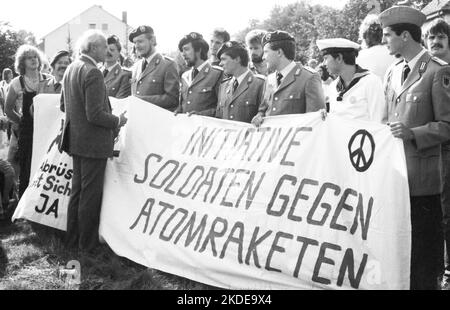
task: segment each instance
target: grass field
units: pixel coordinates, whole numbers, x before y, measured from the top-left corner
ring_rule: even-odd
[[[61,237],[57,232],[25,221],[16,223],[0,222],[0,290],[68,290],[72,289],[91,290],[157,290],[161,289],[176,290],[180,289],[187,290],[206,290],[214,288],[179,277],[144,267],[124,258],[115,255],[106,245],[102,245],[98,250],[96,255],[80,256],[73,252],[67,250],[64,246]],[[68,284],[67,274],[61,272],[69,261],[77,259],[81,265],[81,284]]]

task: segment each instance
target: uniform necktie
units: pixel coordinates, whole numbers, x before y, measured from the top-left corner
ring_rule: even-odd
[[[281,83],[281,81],[283,77],[283,76],[282,74],[278,72],[276,76],[277,78],[277,86],[279,87]]]
[[[54,84],[54,89],[56,93],[61,86],[61,83],[57,82]]]
[[[239,84],[237,79],[235,79],[233,83],[233,95],[235,93],[237,88],[238,88]]]
[[[104,78],[106,78],[106,77],[109,72],[106,68],[103,73]]]
[[[145,59],[144,58],[142,65],[142,72],[144,72],[148,64],[147,60]]]
[[[197,68],[194,68],[192,71],[192,79],[193,81],[199,72]]]
[[[402,85],[403,85],[407,78],[411,70],[407,64],[406,64],[403,69],[402,76]]]

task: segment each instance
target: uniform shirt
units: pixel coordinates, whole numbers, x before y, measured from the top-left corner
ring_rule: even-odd
[[[155,53],[147,58],[148,63],[143,73],[142,70],[142,59],[135,64],[132,69],[132,77],[130,81],[131,85],[131,94],[141,99],[165,109],[172,111],[177,107],[179,95],[180,78],[178,72],[177,65],[174,60],[158,53]]]
[[[338,101],[339,94],[344,88],[342,79],[339,78],[332,82],[328,91],[330,107],[330,113],[334,113],[341,116],[353,119],[357,119],[382,123],[383,116],[385,109],[385,104],[383,94],[382,80],[374,74],[357,66],[357,69],[352,80],[360,78],[358,82],[341,96],[342,100]]]
[[[196,112],[200,115],[210,116],[214,117],[216,112],[217,103],[220,84],[223,78],[223,70],[221,67],[211,66],[206,60],[202,65],[197,68],[201,68],[193,81],[192,78],[192,69],[184,73],[182,76],[180,88],[180,101],[178,109],[177,107],[177,112],[181,113]]]
[[[320,77],[318,73],[299,64],[292,62],[280,72],[284,75],[282,81],[278,87],[277,83],[276,72],[269,75],[265,83],[265,89],[263,99],[258,112],[263,116],[281,115],[290,114],[300,114],[310,112],[314,112],[325,108],[325,100]]]
[[[228,78],[221,83],[219,91],[219,102],[217,106],[216,117],[218,118],[244,122],[250,123],[254,116],[257,114],[259,105],[262,99],[265,81],[265,77],[261,75],[256,75],[248,70],[246,72],[237,78],[239,85],[233,93],[233,85],[236,78]]]
[[[392,71],[392,75],[391,84],[395,91],[398,93],[401,91],[402,85],[402,81],[403,69],[407,63],[411,71],[417,63],[420,58],[427,52],[425,49],[422,49],[411,61],[407,62],[403,59],[402,65],[400,66],[394,66]]]
[[[130,82],[132,74],[129,70],[122,68],[118,62],[112,66],[106,69],[108,72],[105,78],[105,84],[108,92],[108,96],[113,97],[120,99],[129,97],[131,94],[131,86]]]

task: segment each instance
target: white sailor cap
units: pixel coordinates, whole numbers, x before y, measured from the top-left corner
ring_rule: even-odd
[[[331,38],[329,39],[325,39],[319,40],[318,39],[316,43],[319,49],[324,55],[326,54],[339,52],[352,51],[359,51],[360,47],[360,45],[347,39],[343,38]]]

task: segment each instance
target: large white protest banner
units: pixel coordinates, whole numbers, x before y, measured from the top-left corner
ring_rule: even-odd
[[[330,114],[324,122],[318,113],[268,118],[259,131],[250,125],[198,116],[175,115],[134,97],[127,112],[129,118],[120,157],[108,162],[106,170],[100,232],[102,236],[115,252],[143,265],[219,287],[235,289],[408,289],[410,265],[410,210],[406,166],[402,141],[393,138],[388,127],[383,125],[344,119]]]
[[[58,147],[61,136],[61,129],[63,124],[64,114],[60,110],[60,95],[48,94],[40,94],[34,98],[34,126],[32,164],[30,176],[31,177],[29,186],[21,198],[13,216],[13,220],[20,218],[24,218],[34,222],[65,231],[67,223],[67,210],[70,197],[72,176],[73,172],[72,167],[72,160],[70,156],[64,152],[59,152]],[[114,113],[118,115],[127,108],[127,100],[118,101],[110,98]],[[125,128],[121,134],[121,138],[125,131]]]

